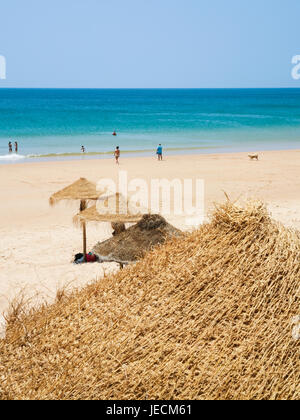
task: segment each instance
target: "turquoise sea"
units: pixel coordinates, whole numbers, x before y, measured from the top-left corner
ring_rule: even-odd
[[[144,89],[0,89],[0,163],[45,160],[77,159],[83,144],[88,154],[84,158],[109,157],[116,145],[120,146],[122,152],[131,155],[153,154],[158,144],[162,143],[167,154],[180,153],[208,153],[242,151],[252,152],[262,150],[291,149],[300,148],[300,89]],[[19,155],[8,153],[8,141],[19,141]],[[118,137],[112,137],[113,130],[117,131]]]

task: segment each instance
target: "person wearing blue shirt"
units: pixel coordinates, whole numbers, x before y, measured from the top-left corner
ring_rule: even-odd
[[[163,153],[163,149],[161,144],[160,143],[157,149],[157,153],[156,151],[158,157],[158,161],[162,161],[163,159],[162,155]]]

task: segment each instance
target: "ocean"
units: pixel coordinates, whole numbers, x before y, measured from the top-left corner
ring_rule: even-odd
[[[7,89],[1,88],[0,93],[0,163],[10,163],[26,161],[75,159],[82,158],[107,158],[118,144],[123,154],[136,156],[153,154],[158,144],[162,144],[166,154],[183,153],[210,153],[244,151],[253,152],[264,150],[293,149],[300,148],[300,89]],[[8,154],[8,141],[19,143],[19,154]],[[86,156],[82,157],[81,150],[83,144],[86,149]],[[117,131],[117,137],[112,136],[113,131]]]

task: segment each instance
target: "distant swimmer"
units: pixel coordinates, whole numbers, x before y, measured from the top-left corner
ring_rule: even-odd
[[[12,143],[10,142],[8,143],[9,153],[12,153]]]
[[[158,161],[162,161],[163,159],[163,148],[161,144],[160,143],[157,149],[157,152],[156,153],[158,157]]]
[[[116,160],[116,164],[120,165],[119,164],[120,152],[119,146],[117,146],[114,153],[115,159]]]
[[[117,136],[117,134],[115,130],[112,135],[115,136]]]
[[[85,147],[83,145],[81,148],[82,153],[85,153]]]
[[[18,153],[18,142],[16,142],[14,143],[15,149],[15,153]]]

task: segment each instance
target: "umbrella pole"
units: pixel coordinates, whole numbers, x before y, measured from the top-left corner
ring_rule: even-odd
[[[83,249],[84,259],[86,258],[87,250],[87,246],[86,229],[86,224],[87,223],[83,222]],[[82,200],[81,199],[80,206],[80,212],[84,211],[86,208],[86,201]]]
[[[87,252],[87,245],[86,230],[86,224],[84,221],[83,226],[83,251],[84,257],[86,256]]]

